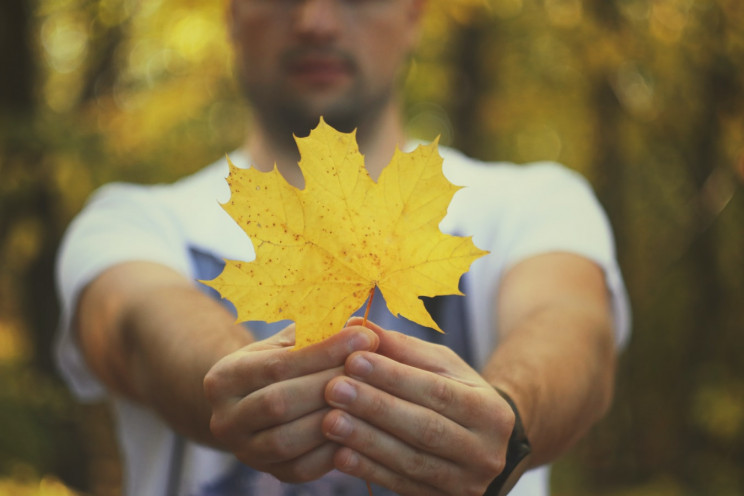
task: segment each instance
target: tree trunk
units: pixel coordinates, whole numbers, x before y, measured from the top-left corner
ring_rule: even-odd
[[[480,153],[480,146],[484,141],[481,136],[478,110],[481,99],[489,87],[484,73],[483,46],[485,36],[489,27],[485,22],[475,21],[460,27],[454,36],[456,48],[452,53],[455,59],[452,63],[456,91],[452,99],[451,117],[454,131],[454,147],[458,149],[467,155],[478,158],[485,159]],[[492,52],[492,43],[489,48]]]

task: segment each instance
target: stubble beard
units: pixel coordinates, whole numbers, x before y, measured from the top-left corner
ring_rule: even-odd
[[[364,83],[356,80],[347,91],[333,100],[323,104],[315,104],[309,99],[303,99],[283,84],[265,85],[249,82],[243,77],[242,86],[244,94],[251,105],[257,120],[274,146],[286,152],[297,154],[297,148],[293,136],[302,137],[306,136],[318,125],[321,115],[327,124],[342,132],[350,132],[357,130],[357,139],[361,147],[375,131],[383,111],[390,103],[394,96],[394,88],[392,84],[374,91],[365,87]]]

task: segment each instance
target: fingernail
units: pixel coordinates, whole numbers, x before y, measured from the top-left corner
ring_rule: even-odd
[[[337,405],[346,405],[354,401],[357,395],[356,389],[352,385],[345,381],[342,380],[335,383],[332,388],[330,398],[331,402]]]
[[[350,351],[365,350],[369,349],[371,345],[371,341],[369,337],[365,333],[361,332],[356,332],[358,333],[353,334],[349,340]]]
[[[368,375],[372,372],[373,368],[372,364],[365,358],[360,355],[352,357],[347,366],[349,375],[360,377],[364,377]]]
[[[330,426],[329,434],[335,437],[340,438],[344,438],[350,435],[353,429],[352,424],[345,415],[339,415],[334,423]]]
[[[360,462],[359,456],[356,452],[348,451],[348,453],[342,458],[341,465],[339,468],[347,472],[351,470],[356,469]]]

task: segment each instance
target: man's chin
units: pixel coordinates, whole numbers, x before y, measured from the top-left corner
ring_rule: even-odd
[[[351,132],[360,125],[359,105],[344,99],[329,100],[325,99],[312,102],[306,102],[302,105],[284,109],[284,121],[293,122],[292,126],[296,135],[305,136],[318,125],[321,116],[325,122],[341,132]]]
[[[299,118],[295,115],[292,121],[292,126],[294,135],[301,137],[307,136],[312,129],[316,128],[319,123],[321,116],[328,125],[341,132],[348,133],[354,131],[359,125],[359,116],[346,113],[318,110],[320,111],[305,114],[303,117]]]
[[[292,135],[303,137],[308,135],[311,130],[317,127],[320,117],[324,118],[325,122],[341,132],[351,132],[358,128],[367,127],[367,122],[376,120],[391,98],[392,90],[365,97],[356,87],[310,92],[306,87],[301,91],[295,91],[291,88],[285,87],[271,92],[248,92],[249,99],[264,125],[277,142],[282,142],[287,138],[292,141]]]

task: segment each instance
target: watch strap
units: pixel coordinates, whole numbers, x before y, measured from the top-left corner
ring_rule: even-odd
[[[511,408],[515,416],[515,423],[507,445],[506,459],[504,469],[490,484],[483,496],[498,496],[510,476],[519,463],[531,452],[531,446],[527,438],[520,414],[514,402],[508,394],[497,388],[494,389],[501,395]]]

